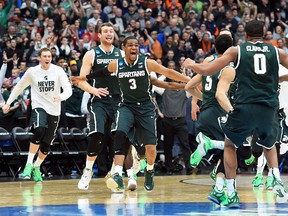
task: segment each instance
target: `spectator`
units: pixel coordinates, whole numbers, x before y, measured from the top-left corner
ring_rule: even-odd
[[[163,52],[163,56],[167,56],[165,55],[167,54],[169,50],[171,50],[175,51],[177,47],[173,42],[173,38],[172,35],[168,35],[166,38],[166,40],[162,48]]]
[[[286,52],[284,53],[288,53],[288,49],[284,41],[284,39],[280,38],[277,40],[277,44],[279,49],[282,49]]]
[[[124,16],[123,16],[126,20],[126,21],[128,25],[131,19],[137,20],[139,17],[139,15],[136,11],[135,5],[131,3],[130,3],[128,7],[128,13],[124,14]]]
[[[240,39],[243,41],[241,42],[246,42],[245,29],[244,25],[243,23],[239,23],[237,29],[236,33],[234,35],[234,40],[237,41]]]
[[[150,44],[146,44],[145,46],[145,41],[143,36],[140,36],[138,40],[139,46],[139,52],[140,54],[150,56],[151,52],[150,54]]]
[[[13,2],[12,0],[11,1],[7,1],[9,2],[7,6],[4,6],[2,2],[0,2],[0,25],[1,25],[6,28],[7,28],[8,24],[7,26],[7,20],[8,14],[12,6]]]
[[[162,53],[163,55],[162,47],[160,43],[157,39],[157,31],[152,31],[150,36],[147,34],[148,39],[147,40],[145,43],[146,45],[150,44],[151,50],[150,48],[151,53],[150,58],[154,59],[154,60],[158,59],[162,59]]]
[[[227,10],[225,13],[225,18],[224,18],[220,27],[221,29],[224,28],[229,30],[233,32],[234,33],[236,33],[237,27],[238,22],[236,20],[233,16],[232,12],[231,10]]]
[[[7,68],[6,75],[4,75],[8,78],[11,77],[12,70],[14,66],[13,63],[14,60],[19,59],[19,61],[22,61],[23,54],[23,50],[15,48],[17,44],[15,39],[12,39],[11,42],[11,47],[6,50],[7,58]]]
[[[144,15],[145,13],[145,20],[149,20],[153,26],[153,23],[154,25],[155,20],[152,16],[151,18],[152,13],[152,9],[150,8],[148,8],[146,9]]]
[[[145,16],[145,11],[141,8],[139,9],[138,10],[138,15],[139,13],[138,21],[140,22],[140,26],[141,30],[144,30],[145,28],[146,17]],[[152,11],[151,8],[150,10]],[[147,9],[146,10],[147,12]]]
[[[108,15],[102,11],[102,7],[101,3],[97,2],[96,1],[95,8],[95,9],[100,11],[100,19],[102,20],[102,24],[104,22],[108,22],[109,20]]]
[[[177,33],[179,36],[181,33],[181,31],[179,27],[177,27],[178,23],[177,19],[172,18],[172,19],[169,20],[169,26],[167,26],[164,30],[164,32],[168,34],[168,35],[172,35],[173,33]]]
[[[273,40],[273,35],[271,31],[267,31],[264,37],[264,42],[270,44],[274,45],[274,46],[278,47],[277,41],[275,40]]]
[[[163,66],[167,67],[168,66],[168,62],[173,61],[175,62],[175,54],[174,50],[168,50],[167,55],[166,53],[166,57],[165,55],[162,61]]]
[[[110,21],[114,24],[118,24],[119,28],[119,31],[121,35],[127,27],[127,19],[126,21],[125,17],[122,16],[122,9],[118,8],[116,9],[115,18],[112,18]]]
[[[208,16],[206,21],[205,22],[206,29],[212,34],[210,35],[217,36],[219,34],[219,30],[217,26],[215,21],[214,20],[214,14],[212,13],[208,13]]]
[[[192,10],[194,10],[199,16],[202,12],[203,4],[201,1],[197,0],[188,0],[190,1],[186,2],[184,9],[184,10],[188,12]]]
[[[88,18],[87,24],[87,29],[88,27],[88,26],[91,22],[95,27],[101,18],[100,15],[100,11],[98,10],[94,10],[93,15],[89,20]]]

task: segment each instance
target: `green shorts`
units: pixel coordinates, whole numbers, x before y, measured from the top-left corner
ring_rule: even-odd
[[[223,131],[219,124],[218,118],[226,115],[226,113],[220,106],[216,107],[209,107],[205,109],[200,111],[200,113],[196,122],[196,133],[197,135],[200,131],[201,132],[210,138],[210,139],[215,140],[223,141],[225,136]]]
[[[42,140],[45,140],[46,143],[52,143],[56,135],[56,131],[58,127],[59,119],[60,121],[60,116],[54,116],[47,114],[47,112],[42,108],[36,108],[32,110],[30,120],[31,132],[33,133],[36,128],[41,127],[47,128],[46,129],[45,134]]]
[[[112,122],[116,121],[115,120],[116,114],[121,98],[122,97],[116,96],[118,97],[109,97],[104,99],[104,98],[100,100],[97,100],[90,104],[88,104],[88,108],[90,116],[90,121],[88,122],[89,134],[97,132],[104,134],[105,130],[105,125],[108,120]]]
[[[280,128],[278,116],[278,111],[279,107],[270,107],[260,104],[239,104],[234,106],[234,110],[228,117],[226,124],[223,129],[226,136],[234,143],[237,148],[242,145],[246,138],[247,137],[253,134],[254,130],[258,137],[257,145],[261,146],[267,149],[271,149],[279,139],[279,132]]]
[[[133,105],[121,104],[119,108],[118,108],[116,121],[115,130],[124,132],[131,139],[131,130],[134,126],[136,128],[137,140],[139,139],[144,145],[149,144],[156,144],[157,138],[156,122],[155,105],[151,102],[146,102],[140,105]]]

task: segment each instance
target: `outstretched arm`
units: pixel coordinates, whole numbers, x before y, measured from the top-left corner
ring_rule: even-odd
[[[183,83],[171,82],[167,82],[159,80],[158,79],[154,77],[150,77],[151,84],[152,84],[158,87],[167,89],[172,90],[184,90],[185,86],[185,84]]]
[[[171,79],[176,81],[180,81],[185,83],[189,82],[190,78],[186,76],[185,76],[178,72],[174,70],[170,69],[167,68],[159,64],[154,60],[150,59],[147,59],[147,63],[149,72],[155,71],[155,72],[163,75]]]
[[[236,59],[238,54],[238,50],[237,47],[231,47],[227,50],[226,50],[224,54],[220,57],[212,61],[213,62],[199,64],[189,58],[186,59],[182,65],[183,66],[188,69],[190,69],[195,72],[199,74],[206,75],[210,75],[214,74],[218,71],[219,71],[231,62],[232,62]]]

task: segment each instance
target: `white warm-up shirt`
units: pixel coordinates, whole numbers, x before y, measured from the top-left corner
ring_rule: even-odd
[[[51,64],[48,70],[42,69],[40,65],[33,67],[29,68],[21,79],[14,88],[7,102],[10,105],[18,96],[18,95],[22,94],[24,89],[31,85],[31,91],[32,109],[38,108],[42,108],[49,114],[55,116],[59,116],[61,111],[61,102],[53,102],[53,97],[60,96],[62,100],[68,99],[72,94],[72,90],[71,85],[67,76],[63,69],[57,65]],[[62,87],[63,91],[61,94],[61,88]]]

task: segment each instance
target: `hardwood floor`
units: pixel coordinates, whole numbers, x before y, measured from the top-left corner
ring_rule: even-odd
[[[210,202],[207,197],[210,192],[213,182],[208,175],[197,175],[189,176],[182,175],[178,176],[155,176],[155,189],[151,192],[146,192],[143,187],[144,177],[139,177],[138,182],[138,189],[135,191],[126,191],[120,194],[116,194],[107,189],[103,178],[98,178],[92,179],[89,189],[85,191],[78,190],[77,185],[79,179],[53,180],[44,180],[42,184],[26,181],[1,182],[0,185],[0,209],[1,215],[11,215],[24,212],[24,215],[52,215],[159,215],[192,214],[199,214],[220,215],[229,213],[232,210],[220,208],[216,205]],[[282,204],[278,204],[272,191],[253,189],[252,183],[253,175],[238,175],[237,184],[241,205],[240,209],[234,211],[233,215],[248,215],[247,212],[251,215],[261,215],[280,214],[287,215],[288,211],[286,207],[287,203]],[[287,183],[287,176],[282,176],[283,182]],[[127,184],[127,178],[125,178],[125,184]]]

